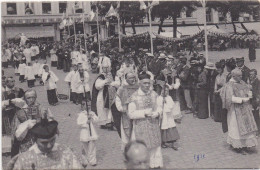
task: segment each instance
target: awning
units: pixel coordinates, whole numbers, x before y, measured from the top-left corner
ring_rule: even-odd
[[[199,32],[200,32],[200,30],[198,26],[178,26],[177,29],[177,38],[179,38],[183,36],[188,36],[193,35]],[[160,35],[162,35],[166,37],[173,37],[173,27],[162,27],[162,28],[164,32],[161,32]],[[149,33],[149,26],[144,26],[146,27],[135,27],[136,31],[136,35],[137,34],[143,33],[148,31]],[[134,35],[132,34],[133,32],[132,27],[126,27],[126,35]],[[156,34],[158,33],[158,26],[153,26],[152,28],[152,32]]]
[[[16,37],[18,34],[23,33],[24,33],[26,37],[30,38],[47,37],[54,37],[55,35],[54,26],[33,26],[29,27],[6,27],[6,37],[7,39]]]
[[[222,25],[218,25],[219,29],[221,29],[221,32],[230,33],[234,33],[234,29],[232,24],[220,24]],[[239,33],[246,33],[246,32],[242,27],[240,24],[235,24],[236,28],[236,32]]]
[[[200,30],[198,26],[180,26],[182,27],[177,27],[178,32],[182,35],[180,36],[188,36],[193,35],[199,32],[200,32]]]
[[[253,30],[254,31],[258,34],[260,34],[260,22],[254,22],[250,23],[244,23],[245,27],[247,28],[249,32]]]

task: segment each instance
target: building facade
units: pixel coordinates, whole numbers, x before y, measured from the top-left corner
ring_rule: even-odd
[[[84,32],[83,28],[85,28],[85,33],[91,35],[97,32],[96,20],[94,17],[93,21],[88,21],[87,18],[88,14],[91,10],[91,1],[46,1],[46,2],[43,1],[39,2],[5,2],[1,3],[2,34],[2,41],[18,36],[20,33],[24,33],[27,37],[32,38],[48,37],[56,41],[60,41],[62,37],[62,34],[59,26],[64,16],[72,18],[76,23],[76,33],[82,33]],[[102,38],[106,37],[107,32],[105,29],[106,25],[101,22],[100,29],[100,33]],[[83,13],[84,15],[85,23],[85,27],[83,27],[83,23],[81,22]],[[72,25],[69,31],[73,32],[74,30]]]
[[[91,10],[91,1],[43,1],[37,2],[5,2],[1,3],[2,35],[2,41],[13,38],[23,32],[28,37],[49,37],[56,41],[60,41],[62,38],[62,31],[59,27],[65,12],[68,17],[70,17],[76,21],[76,33],[83,33],[85,27],[85,33],[89,35],[97,33],[97,28],[96,17],[94,17],[93,21],[90,21],[86,18]],[[213,24],[230,23],[231,21],[230,15],[224,16],[213,9],[207,9],[206,16],[204,16],[203,8],[198,7],[196,11],[191,11],[183,10],[178,16],[177,23],[178,21],[178,32],[179,36],[186,36],[198,32],[200,29],[199,25],[203,25],[205,17],[208,25]],[[118,32],[117,26],[110,24],[99,16],[99,28],[102,40],[103,39]],[[255,13],[255,15],[241,14],[237,21],[240,22],[250,22],[260,20],[259,8]],[[142,23],[136,24],[136,33],[141,33],[149,30],[149,24],[146,16]],[[164,21],[163,28],[166,32],[172,31],[172,19],[169,18]],[[152,23],[153,27],[153,32],[157,33],[159,22],[156,18]],[[126,24],[126,34],[132,34],[132,29],[130,24]],[[83,13],[85,20],[85,25],[79,22],[81,19]],[[73,35],[74,30],[72,25],[69,30]]]

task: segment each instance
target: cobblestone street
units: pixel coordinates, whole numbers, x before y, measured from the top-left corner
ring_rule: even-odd
[[[192,114],[187,114],[183,116],[181,124],[176,124],[181,138],[178,143],[181,148],[177,151],[170,148],[166,149],[162,149],[164,164],[164,168],[172,169],[173,168],[256,168],[260,168],[260,145],[253,149],[251,154],[245,155],[239,154],[233,151],[226,141],[227,134],[223,134],[221,126],[221,123],[214,122],[214,120],[210,118],[206,119],[199,119],[193,118]],[[79,140],[79,132],[80,130],[76,123],[77,115],[80,111],[80,105],[75,105],[68,101],[60,101],[59,106],[49,106],[47,99],[47,93],[43,86],[37,86],[33,88],[37,91],[38,97],[38,101],[44,106],[50,108],[55,118],[59,123],[60,134],[57,138],[58,143],[71,147],[80,159],[81,151],[81,146]],[[121,169],[125,167],[124,162],[123,152],[121,149],[121,141],[116,131],[110,131],[101,129],[97,126],[97,131],[99,135],[99,139],[97,142],[97,158],[98,162],[96,167],[87,166],[87,169]],[[229,50],[222,52],[209,51],[209,61],[214,62],[232,57],[245,57],[246,65],[250,68],[256,68],[258,71],[258,77],[260,77],[260,49],[257,49],[256,62],[250,63],[248,59],[248,49],[234,50],[229,49]],[[64,82],[65,74],[64,72],[55,68],[51,68],[59,78],[58,85],[58,93],[68,94],[68,85]],[[16,85],[26,90],[28,88],[26,83],[21,84],[18,80],[19,76],[15,76]],[[6,76],[14,76],[14,69],[10,67],[4,70]],[[3,156],[3,167],[5,167],[11,156]],[[97,74],[91,74],[91,79],[90,86],[92,86]],[[40,84],[36,81],[36,85]],[[259,137],[257,142],[260,142]]]

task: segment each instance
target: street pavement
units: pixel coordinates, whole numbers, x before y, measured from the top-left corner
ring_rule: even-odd
[[[176,125],[180,135],[180,139],[178,142],[180,149],[176,151],[172,149],[162,149],[163,154],[164,168],[170,169],[177,168],[256,168],[260,168],[260,147],[259,145],[253,149],[251,154],[246,155],[242,155],[234,152],[226,142],[227,134],[223,134],[221,126],[221,123],[214,122],[211,118],[205,119],[199,119],[193,118],[192,114],[185,114],[181,123]],[[38,101],[44,106],[50,108],[55,118],[59,123],[60,134],[57,138],[58,143],[71,147],[80,160],[81,150],[81,145],[79,141],[79,134],[80,130],[76,123],[77,116],[80,111],[80,105],[75,105],[68,101],[60,101],[60,104],[56,106],[50,106],[47,101],[47,93],[43,86],[37,86],[33,88],[37,91],[38,97]],[[97,141],[97,166],[93,167],[88,165],[87,169],[121,169],[125,167],[124,162],[123,152],[121,149],[121,141],[116,131],[103,130],[96,126],[99,137]],[[260,49],[257,49],[257,61],[251,64],[248,59],[248,49],[242,49],[240,50],[228,50],[223,52],[209,51],[209,61],[213,62],[232,57],[240,57],[245,56],[246,64],[249,68],[256,68],[260,75]],[[64,72],[55,68],[50,69],[59,77],[58,86],[58,93],[68,94],[68,85],[64,82],[65,74]],[[14,69],[10,67],[4,70],[6,76],[14,76]],[[17,75],[15,78],[17,86],[27,90],[27,83],[19,83]],[[8,155],[4,155],[2,159],[3,163],[4,168],[10,159]],[[91,74],[90,86],[92,86],[97,74]],[[36,81],[36,85],[40,84]],[[259,137],[257,142],[260,142]]]

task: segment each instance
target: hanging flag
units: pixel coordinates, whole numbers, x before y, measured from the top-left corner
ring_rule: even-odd
[[[140,10],[146,10],[147,8],[146,3],[145,5],[144,1],[141,0],[140,3]]]
[[[118,1],[117,4],[116,10],[118,10],[120,7],[120,1]]]
[[[114,16],[117,17],[117,13],[113,7],[111,3],[111,6],[105,17],[107,18],[110,17]]]
[[[149,6],[149,7],[153,7],[154,6],[159,5],[159,1],[152,1],[150,5]]]
[[[95,15],[96,14],[92,11],[94,10],[91,10],[88,16],[90,22],[91,21],[94,19]]]
[[[62,29],[66,26],[67,22],[67,20],[65,19],[63,19],[59,26],[60,29]]]
[[[62,19],[63,21],[66,17],[66,16],[65,12],[63,12]]]
[[[85,18],[84,13],[80,15],[80,21],[78,22],[83,23]]]
[[[74,22],[73,22],[72,18],[69,18],[66,23],[66,26],[70,26],[73,25]]]

